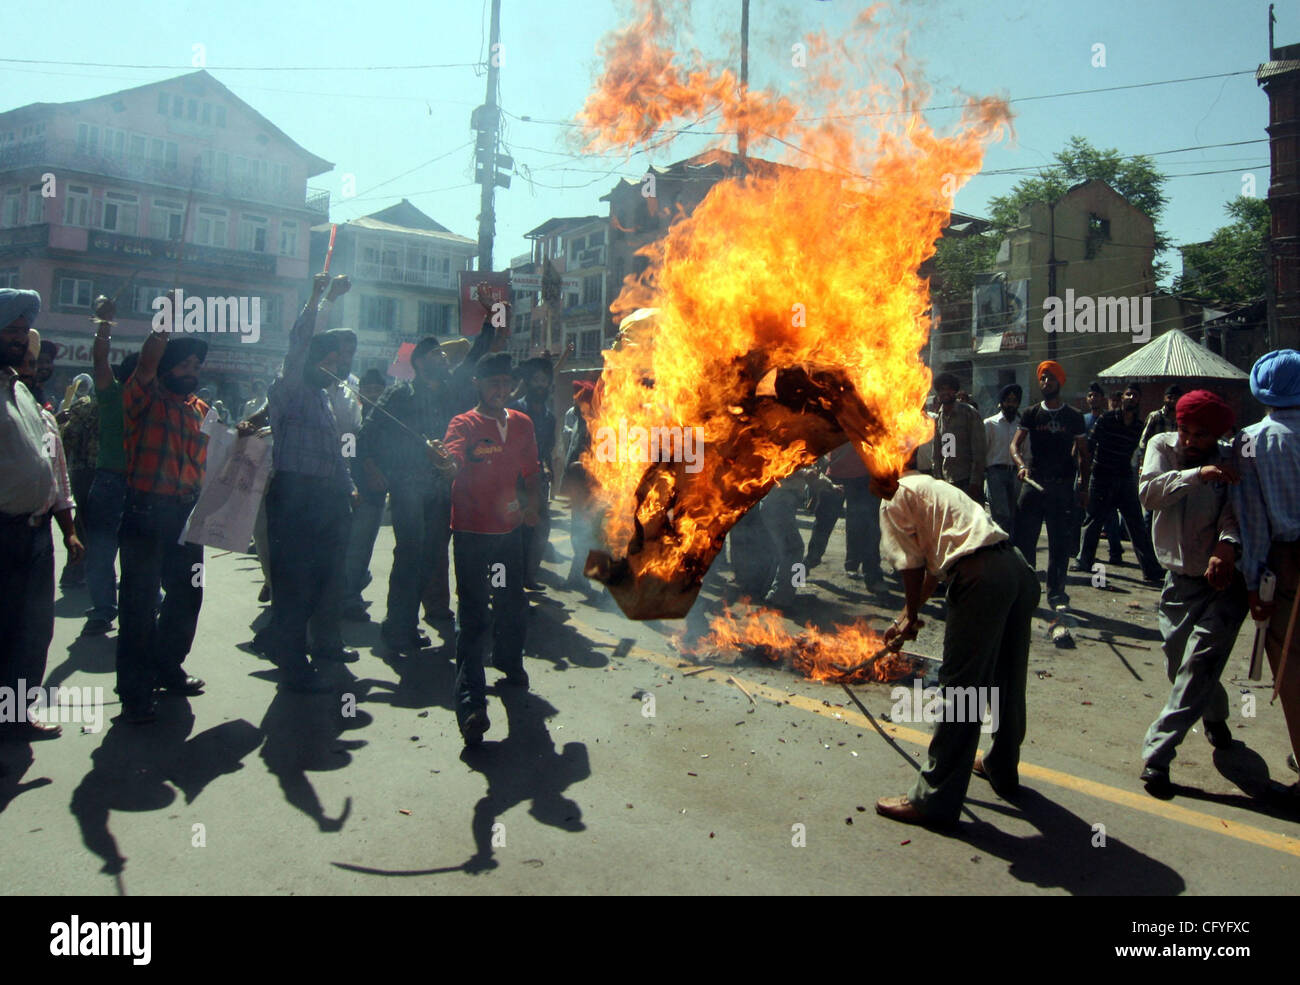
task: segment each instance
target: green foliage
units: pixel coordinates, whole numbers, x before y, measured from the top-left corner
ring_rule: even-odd
[[[970,302],[975,274],[988,270],[993,266],[1000,239],[999,235],[989,233],[958,237],[941,238],[936,245],[934,264],[935,273],[932,282],[932,296],[939,304]]]
[[[1225,204],[1225,211],[1233,221],[1215,230],[1208,242],[1183,247],[1184,271],[1174,282],[1175,292],[1197,299],[1222,304],[1242,303],[1263,298],[1265,286],[1265,262],[1261,252],[1269,237],[1270,215],[1266,199],[1241,196]]]

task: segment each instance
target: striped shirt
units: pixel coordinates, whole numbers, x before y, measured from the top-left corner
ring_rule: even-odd
[[[168,391],[156,377],[146,387],[134,372],[123,388],[122,398],[127,462],[127,483],[130,488],[158,495],[196,497],[203,479],[207,439],[200,429],[209,407],[195,395],[181,396]]]
[[[291,330],[288,349],[280,376],[270,385],[268,392],[269,421],[274,439],[272,450],[275,472],[289,472],[318,478],[335,480],[344,491],[350,492],[354,486],[342,452],[342,438],[326,388],[308,386],[303,377],[317,316],[316,308],[306,306]]]
[[[1242,534],[1242,555],[1240,566],[1249,589],[1257,589],[1272,541],[1288,542],[1300,539],[1300,444],[1300,407],[1274,409],[1269,417],[1244,429],[1234,442],[1234,458],[1240,472],[1241,483],[1232,487],[1232,500]]]

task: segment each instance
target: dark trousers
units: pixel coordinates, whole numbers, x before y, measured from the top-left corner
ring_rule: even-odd
[[[1044,492],[1039,492],[1026,483],[1022,485],[1015,523],[1014,542],[1028,563],[1034,567],[1038,541],[1044,522],[1047,528],[1049,552],[1047,572],[1047,594],[1049,605],[1068,604],[1066,589],[1067,568],[1072,553],[1070,541],[1075,505],[1072,479],[1060,481],[1043,480],[1035,478],[1044,488]]]
[[[203,596],[203,545],[177,543],[195,500],[156,495],[128,488],[120,533],[121,577],[116,689],[126,710],[148,707],[154,687],[186,677],[182,665],[192,645]],[[160,604],[160,587],[165,594]]]
[[[422,592],[421,601],[426,619],[431,622],[446,618],[451,609],[449,562],[451,506],[449,491],[437,495],[432,515],[432,550],[429,573]]]
[[[111,621],[117,617],[117,590],[115,566],[118,550],[118,540],[126,493],[126,481],[124,473],[101,469],[96,472],[90,488],[85,514],[86,539],[85,574],[92,607],[87,616]]]
[[[492,643],[492,665],[508,673],[522,668],[527,608],[523,583],[523,528],[505,534],[485,534],[456,531],[453,535],[453,551],[456,575],[458,606],[456,657],[457,670],[453,698],[458,724],[471,712],[485,708],[486,688],[483,655],[490,636]]]
[[[992,747],[983,759],[986,770],[998,786],[1013,787],[1018,781],[1019,752],[1026,732],[1026,681],[1032,617],[1041,595],[1035,574],[1018,550],[1005,541],[956,561],[947,588],[943,660],[938,676],[940,688],[983,689],[987,703],[996,705]],[[982,726],[967,715],[946,713],[936,725],[929,748],[927,767],[921,771],[908,797],[928,817],[938,820],[956,820],[968,787]]]
[[[312,653],[322,654],[343,648],[338,624],[343,592],[342,558],[350,530],[350,507],[347,493],[335,481],[279,470],[272,476],[266,499],[272,590],[270,657],[288,674],[300,674],[307,670],[308,630],[310,624]]]
[[[447,574],[446,555],[449,532],[449,492],[442,488],[432,490],[394,485],[390,490],[390,512],[395,544],[388,589],[386,615],[382,627],[383,636],[393,644],[407,644],[417,631],[421,599],[440,601],[441,611],[449,608],[449,591],[446,587]],[[431,579],[441,579],[440,584],[429,587]]]
[[[1090,481],[1087,521],[1083,534],[1081,551],[1079,558],[1081,565],[1090,569],[1095,559],[1096,551],[1104,529],[1117,510],[1127,526],[1137,561],[1147,579],[1163,578],[1164,573],[1156,558],[1149,534],[1143,521],[1135,476],[1131,472],[1118,475],[1093,475]],[[1116,548],[1112,540],[1112,552]]]
[[[870,477],[864,476],[842,480],[846,499],[846,552],[845,569],[854,572],[860,565],[865,579],[870,582],[880,579],[880,533],[879,518],[880,500],[869,492]]]
[[[764,598],[776,574],[776,550],[770,535],[761,518],[761,506],[756,505],[750,508],[731,529],[726,538],[730,561],[736,585],[744,595],[760,601]]]
[[[1014,466],[996,465],[987,467],[985,473],[985,483],[986,497],[993,521],[1010,535],[1014,534],[1019,481]]]
[[[353,512],[351,527],[344,563],[344,594],[343,603],[345,607],[361,607],[364,603],[361,593],[371,581],[369,567],[378,533],[382,523],[386,497],[364,495]]]
[[[814,524],[807,551],[807,561],[810,566],[821,561],[833,530],[844,509],[845,495],[840,490],[829,488],[818,493],[814,510]]]
[[[74,527],[77,537],[84,545],[87,541],[87,534],[85,518],[90,491],[95,474],[95,468],[69,470],[70,489],[75,504]],[[60,586],[73,586],[81,584],[85,579],[85,558],[78,563],[66,563],[60,578]]]
[[[23,689],[41,686],[45,674],[48,651],[54,629],[54,551],[48,515],[37,527],[30,526],[25,517],[0,516],[0,595],[5,607],[4,627],[0,632],[0,687],[7,687],[17,703],[20,685]]]
[[[549,505],[550,491],[550,480],[542,473],[538,479],[538,509],[539,523],[533,527],[524,527],[524,556],[526,581],[530,584],[537,583],[541,564],[549,543],[551,528],[551,521]]]

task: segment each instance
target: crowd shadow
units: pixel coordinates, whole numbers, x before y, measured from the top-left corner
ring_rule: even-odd
[[[1171,896],[1183,893],[1187,884],[1175,869],[1141,852],[1032,789],[1022,786],[1015,806],[967,798],[968,805],[1029,821],[1038,834],[1023,837],[1002,830],[984,819],[963,823],[943,835],[963,842],[977,850],[1009,862],[1008,872],[1020,881],[1044,889],[1061,889],[1073,895],[1126,896]]]
[[[476,851],[461,868],[472,874],[496,868],[495,848],[509,846],[509,833],[496,820],[521,803],[530,802],[528,814],[540,823],[572,833],[586,831],[579,804],[563,795],[569,787],[591,777],[587,746],[579,742],[567,743],[558,751],[546,725],[546,719],[558,713],[556,708],[540,697],[515,688],[502,687],[498,693],[506,714],[506,737],[498,741],[488,741],[477,747],[466,747],[460,758],[466,765],[486,778],[489,788],[473,809],[471,825]]]
[[[599,669],[609,665],[609,659],[585,634],[585,627],[580,626],[574,619],[575,613],[562,603],[553,599],[538,600],[531,607],[528,616],[528,627],[525,638],[525,655],[549,662],[554,670],[568,670],[571,666],[589,669]]]
[[[49,777],[40,777],[24,782],[23,778],[34,763],[35,757],[31,742],[0,742],[0,813],[3,813],[11,802],[24,793],[48,785],[53,782]]]
[[[195,717],[187,699],[171,696],[160,703],[158,721],[143,727],[115,721],[109,728],[98,748],[91,755],[92,767],[73,791],[69,808],[76,819],[86,848],[102,860],[101,873],[116,876],[119,893],[126,893],[123,877],[127,862],[109,825],[113,811],[137,812],[166,809],[176,800],[176,787],[183,793],[186,804],[193,803],[214,779],[243,768],[243,760],[261,744],[262,732],[245,720],[227,721],[189,739]]]
[[[78,636],[67,646],[67,657],[47,673],[44,686],[51,688],[59,686],[74,674],[80,672],[103,675],[116,673],[116,636],[99,635],[90,637]]]

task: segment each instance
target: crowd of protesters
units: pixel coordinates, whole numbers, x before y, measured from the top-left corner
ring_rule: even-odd
[[[927,822],[956,816],[972,769],[1006,794],[1016,791],[1030,618],[1040,601],[1034,566],[1043,526],[1047,531],[1046,601],[1051,610],[1068,610],[1067,567],[1091,573],[1104,535],[1112,565],[1122,558],[1121,523],[1145,582],[1161,587],[1160,622],[1171,692],[1143,742],[1144,780],[1154,793],[1170,788],[1169,767],[1179,744],[1198,720],[1215,746],[1232,742],[1221,675],[1246,614],[1267,625],[1268,648],[1294,750],[1300,748],[1300,661],[1285,662],[1300,644],[1293,626],[1300,560],[1300,354],[1286,349],[1260,358],[1251,374],[1251,391],[1270,416],[1239,433],[1225,400],[1209,391],[1167,389],[1161,409],[1140,420],[1141,388],[1134,382],[1107,398],[1099,383],[1089,388],[1086,415],[1064,401],[1065,369],[1052,360],[1037,367],[1038,400],[1028,405],[1017,384],[1000,391],[997,412],[985,419],[952,373],[935,378],[935,436],[893,486],[872,477],[848,444],[778,484],[727,536],[731,568],[745,596],[797,612],[800,582],[789,576],[821,565],[838,518],[845,516],[844,572],[883,596],[888,567],[902,583],[905,606],[885,637],[892,642],[914,638],[926,599],[946,593],[944,665],[950,680],[1003,687],[1012,726],[984,759],[975,759],[978,723],[944,726],[912,795],[880,803],[882,814]],[[455,715],[466,744],[477,744],[488,729],[485,665],[499,669],[505,686],[529,687],[524,661],[527,598],[549,554],[551,494],[568,499],[573,557],[566,586],[592,593],[582,562],[601,537],[584,463],[595,391],[591,382],[577,381],[562,423],[551,409],[557,367],[547,356],[514,365],[500,343],[498,314],[486,303],[482,330],[474,340],[421,340],[410,355],[411,378],[387,385],[380,374],[351,375],[357,335],[328,325],[333,304],[349,289],[348,279],[321,274],[291,329],[282,373],[230,417],[241,440],[270,440],[272,469],[254,534],[271,620],[254,645],[279,667],[281,689],[328,691],[320,667],[359,657],[343,640],[342,622],[371,620],[363,594],[385,509],[395,541],[379,638],[394,657],[411,657],[433,645],[420,620],[456,639]],[[39,294],[0,290],[0,344],[7,405],[0,436],[1,579],[18,615],[0,640],[0,687],[42,681],[53,628],[54,558],[50,521],[57,523],[66,548],[65,589],[84,583],[91,602],[82,634],[103,635],[117,619],[116,667],[123,722],[142,726],[155,719],[158,693],[202,694],[206,683],[185,670],[203,600],[203,548],[181,536],[204,482],[209,405],[198,385],[207,344],[195,337],[155,330],[120,366],[108,365],[114,304],[96,301],[93,375],[75,381],[57,408],[45,390],[54,358],[35,332]],[[59,727],[33,718],[3,725],[15,738],[53,737]],[[812,534],[805,549],[797,516],[812,512]],[[1277,584],[1271,601],[1259,592],[1266,569]]]

